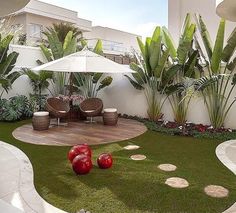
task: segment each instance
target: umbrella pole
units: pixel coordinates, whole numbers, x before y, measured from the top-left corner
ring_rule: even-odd
[[[72,73],[70,73],[69,82],[69,97],[71,97],[73,92],[73,78]]]

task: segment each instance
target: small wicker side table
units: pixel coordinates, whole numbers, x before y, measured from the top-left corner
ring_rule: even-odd
[[[104,109],[103,117],[103,121],[104,125],[108,125],[112,126],[117,125],[118,120],[118,116],[117,109],[113,108],[106,108],[108,109]]]
[[[33,129],[39,131],[48,130],[49,128],[50,123],[49,112],[35,112],[33,116],[32,123]]]

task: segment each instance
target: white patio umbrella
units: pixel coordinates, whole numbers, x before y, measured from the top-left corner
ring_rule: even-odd
[[[121,65],[106,58],[93,52],[86,49],[84,50],[83,50],[59,59],[42,65],[37,67],[33,68],[33,71],[47,70],[49,71],[60,72],[81,73],[134,73],[134,71],[128,68],[126,67],[128,66]]]
[[[27,5],[28,4],[30,0],[0,0],[0,17],[2,17],[8,15],[17,11],[21,9]]]

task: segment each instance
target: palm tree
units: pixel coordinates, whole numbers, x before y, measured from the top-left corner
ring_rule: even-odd
[[[20,73],[16,71],[12,72],[12,70],[14,67],[19,54],[16,52],[15,51],[9,54],[8,55],[9,45],[13,38],[13,35],[7,35],[6,37],[2,38],[0,33],[0,85],[3,89],[3,90],[0,94],[0,100],[4,92],[8,92],[15,80],[20,77],[21,74]]]
[[[82,37],[82,31],[73,24],[69,23],[65,23],[61,22],[62,23],[54,23],[52,27],[49,27],[45,29],[47,30],[43,32],[47,37],[47,34],[53,32],[53,31],[57,33],[59,41],[62,43],[64,42],[67,35],[70,30],[73,34],[73,37],[78,38],[80,36],[81,39]]]

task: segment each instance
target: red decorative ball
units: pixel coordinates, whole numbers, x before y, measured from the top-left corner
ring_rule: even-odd
[[[74,172],[78,175],[83,175],[89,173],[92,168],[92,162],[90,157],[86,155],[82,154],[78,155],[74,158],[74,159],[72,163],[72,167]]]
[[[111,167],[113,163],[113,160],[111,154],[105,153],[101,154],[97,159],[97,162],[98,166],[102,169],[107,169]]]
[[[72,147],[68,154],[68,158],[70,161],[71,162],[72,162],[74,158],[78,155],[83,154],[89,156],[91,159],[92,154],[91,150],[87,144],[83,144],[81,145],[77,145]]]

